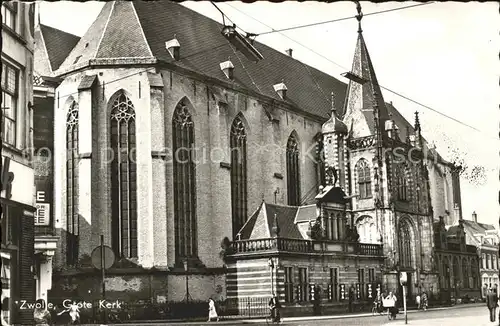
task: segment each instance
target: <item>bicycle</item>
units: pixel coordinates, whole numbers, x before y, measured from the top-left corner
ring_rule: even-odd
[[[271,311],[270,315],[266,316],[266,324],[269,325],[281,324],[283,322],[280,315],[278,311],[277,320],[274,317],[273,313]]]
[[[374,303],[371,311],[373,316],[377,314],[379,315],[383,315],[383,312],[384,314],[383,308],[379,303],[375,302]]]

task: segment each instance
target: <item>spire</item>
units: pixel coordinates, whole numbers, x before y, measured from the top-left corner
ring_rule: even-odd
[[[360,1],[355,1],[356,5],[356,10],[357,8],[358,15],[356,15],[356,18],[358,22],[358,33],[362,33],[361,22],[363,15],[360,3],[358,2]]]
[[[361,28],[362,15],[360,3],[356,1],[358,13],[357,18],[359,26],[357,41],[351,71],[341,75],[349,79],[349,84],[343,109],[340,111],[344,113],[343,120],[346,125],[350,125],[352,120],[354,122],[353,137],[355,138],[368,136],[376,134],[374,123],[374,103],[376,102],[378,106],[378,124],[383,129],[388,118],[388,112],[375,72],[364,38]],[[376,99],[373,94],[377,94]]]
[[[335,100],[335,96],[334,92],[331,92],[331,112],[333,117],[336,117],[337,116],[336,111],[335,104],[336,106]]]
[[[419,115],[418,111],[415,111],[415,131],[421,131],[421,128],[419,119]]]

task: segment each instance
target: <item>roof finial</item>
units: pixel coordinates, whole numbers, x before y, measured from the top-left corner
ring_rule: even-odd
[[[419,114],[418,111],[415,111],[415,128],[414,126],[415,131],[419,131],[421,130],[419,118]]]
[[[356,5],[356,10],[357,8],[358,15],[356,15],[356,19],[358,20],[358,33],[362,33],[361,22],[361,18],[362,20],[363,14],[361,8],[360,2],[359,1],[355,1]]]
[[[335,100],[335,96],[334,92],[331,92],[331,106],[332,116],[336,116],[336,111],[335,104],[336,106]]]

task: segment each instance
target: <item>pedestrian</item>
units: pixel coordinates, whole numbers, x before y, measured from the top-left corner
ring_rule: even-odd
[[[353,306],[355,291],[354,293],[354,288],[351,286],[349,290],[349,312],[353,312]]]
[[[47,306],[44,299],[38,299],[35,303],[35,307],[33,315],[34,319],[35,326],[49,326],[51,322],[51,316],[50,312],[46,309],[48,307]]]
[[[426,311],[428,306],[428,297],[426,292],[423,292],[421,300],[421,305],[423,310]]]
[[[419,295],[416,296],[417,310],[420,310],[421,308],[421,296]]]
[[[208,303],[209,305],[209,312],[208,321],[209,323],[212,319],[216,319],[216,321],[219,321],[219,318],[216,309],[214,300],[211,298],[210,298]]]
[[[395,319],[397,315],[398,311],[398,309],[396,305],[397,299],[397,297],[392,293],[394,292],[389,292],[389,295],[386,297],[386,301],[391,304],[390,305],[388,308],[388,313],[392,319]]]
[[[279,302],[277,297],[273,295],[273,296],[268,303],[270,311],[270,314],[272,318],[273,322],[280,323],[281,323],[280,306]]]
[[[71,318],[71,324],[76,324],[80,322],[80,310],[78,305],[74,300],[73,302],[68,309],[69,315]]]
[[[487,306],[490,312],[490,320],[491,322],[495,322],[496,316],[496,309],[498,306],[498,296],[494,289],[490,289],[487,294],[486,299]]]

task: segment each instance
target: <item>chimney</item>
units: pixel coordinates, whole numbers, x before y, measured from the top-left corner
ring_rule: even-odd
[[[180,56],[180,44],[178,40],[177,41],[176,36],[175,34],[173,39],[166,42],[165,44],[166,48],[174,60],[179,60]]]
[[[293,49],[290,48],[286,50],[287,55],[291,57],[293,57],[292,52],[293,54]]]
[[[477,223],[477,215],[475,211],[472,213],[472,218],[473,222]]]
[[[222,71],[223,71],[227,78],[232,80],[234,77],[234,73],[233,75],[234,70],[234,66],[230,60],[228,59],[229,60],[221,63],[220,62],[220,67]]]
[[[286,96],[287,88],[283,81],[281,83],[273,85],[274,89],[278,94],[281,98],[281,99],[285,100]]]

